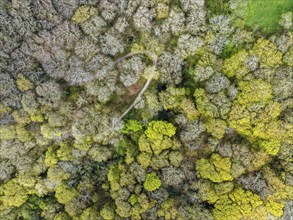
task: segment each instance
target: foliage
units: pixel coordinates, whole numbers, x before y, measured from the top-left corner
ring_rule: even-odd
[[[153,173],[150,173],[146,175],[146,179],[144,183],[144,188],[148,191],[153,191],[157,189],[161,186],[161,181],[155,172],[151,172]]]
[[[177,217],[178,213],[178,212],[175,208],[175,203],[174,199],[171,198],[167,200],[163,203],[162,202],[161,209],[158,210],[158,216],[160,217],[164,217],[166,219],[175,219]]]
[[[214,104],[210,102],[208,97],[207,94],[204,89],[200,88],[195,90],[194,95],[196,102],[197,108],[199,112],[199,113],[207,117],[217,117],[218,115],[217,108]]]
[[[205,123],[205,126],[208,132],[213,136],[216,138],[220,139],[224,137],[225,130],[227,127],[227,126],[226,122],[222,120],[210,119]]]
[[[5,183],[6,184],[1,185],[0,190],[0,201],[3,207],[19,207],[25,203],[29,197],[29,195],[34,194],[35,192],[34,186],[37,180],[33,178],[35,177],[22,175],[17,178],[14,178]]]
[[[249,191],[245,191],[241,188],[235,188],[229,195],[225,195],[220,198],[215,204],[215,208],[213,212],[213,216],[217,219],[226,219],[227,217],[230,219],[239,219],[244,218],[251,219],[255,218],[260,219],[266,219],[265,209],[262,205],[263,203],[259,196],[254,194]]]
[[[231,162],[229,158],[222,158],[217,154],[213,154],[209,160],[203,158],[199,160],[196,161],[196,168],[199,174],[202,178],[211,180],[213,182],[217,182],[230,181],[234,179],[231,175]]]
[[[25,91],[31,89],[32,89],[32,83],[21,74],[19,75],[18,76],[18,77],[16,81],[16,83],[18,87],[21,91]]]
[[[279,102],[271,102],[272,94],[271,85],[267,83],[262,80],[254,80],[250,82],[240,82],[239,87],[241,92],[238,94],[236,103],[234,105],[230,113],[229,123],[231,127],[235,128],[241,135],[247,136],[252,143],[257,145],[261,148],[265,150],[270,154],[275,155],[278,153],[282,137],[286,137],[286,131],[279,129],[281,125],[279,120],[277,118],[281,111]],[[254,112],[260,115],[256,118],[252,118],[253,111]]]
[[[278,51],[276,46],[268,40],[263,39],[259,39],[250,52],[254,55],[258,57],[260,60],[260,67],[265,68],[271,67],[275,67],[277,65],[282,64],[282,53],[279,51]]]
[[[141,130],[142,130],[143,127],[142,127],[141,123],[135,120],[129,120],[129,122],[128,120],[126,124],[125,122],[123,129],[122,128],[121,132],[126,134],[132,132],[137,132]]]
[[[167,110],[171,109],[175,109],[179,107],[184,99],[186,94],[188,94],[188,90],[187,92],[186,89],[182,88],[176,88],[170,87],[165,91],[161,92],[159,95],[160,100],[164,109]]]
[[[246,75],[249,71],[245,64],[245,60],[247,59],[248,55],[249,54],[245,51],[247,50],[240,50],[240,51],[230,57],[231,58],[225,59],[223,66],[223,71],[228,77],[232,77],[236,75],[237,78],[240,79]]]
[[[56,190],[56,195],[55,193],[56,198],[60,204],[65,204],[71,200],[76,196],[77,196],[77,191],[73,188],[71,188],[64,183],[62,182],[58,187]]]
[[[160,0],[156,1],[124,0],[37,0],[15,1],[2,0],[0,9],[0,219],[11,220],[19,219],[30,220],[43,219],[54,220],[147,219],[151,220],[164,219],[287,219],[292,216],[293,182],[293,168],[292,59],[293,43],[291,2],[282,0],[267,3],[248,0]]]
[[[114,219],[115,215],[115,213],[113,207],[110,207],[112,206],[108,203],[106,204],[105,204],[103,208],[100,212],[100,213],[104,220],[105,219],[107,220]]]
[[[225,0],[218,0],[214,1],[210,0],[207,0],[206,3],[207,8],[211,10],[212,13],[217,14],[225,13],[226,12],[228,8],[227,6],[228,6],[227,2],[229,1]]]
[[[56,151],[54,150],[56,150],[54,146],[50,146],[47,151],[45,157],[45,163],[47,167],[51,167],[49,166],[57,164],[58,160],[56,153]]]
[[[173,141],[169,138],[175,135],[176,129],[172,124],[164,121],[152,121],[148,126],[144,134],[140,136],[138,143],[139,145],[139,149],[148,153],[154,153],[155,155],[159,154],[164,150],[174,147]]]
[[[92,7],[88,6],[79,6],[81,7],[77,8],[72,18],[72,20],[73,22],[78,24],[86,21],[87,20],[93,15],[97,13],[96,9]]]

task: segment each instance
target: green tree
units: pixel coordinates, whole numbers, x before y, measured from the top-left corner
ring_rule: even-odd
[[[176,131],[176,127],[170,123],[163,121],[152,121],[148,126],[144,134],[140,136],[139,140],[138,142],[140,151],[143,151],[149,153],[153,153],[156,155],[161,153],[162,151],[176,146],[171,138],[175,135]]]
[[[153,191],[157,189],[161,186],[161,181],[160,179],[155,172],[151,172],[153,173],[150,173],[146,175],[146,179],[143,185],[146,190],[149,191]]]
[[[77,193],[76,189],[69,187],[66,183],[62,182],[63,183],[60,183],[56,190],[55,195],[56,198],[59,203],[64,204],[65,204],[74,198],[78,195],[78,191]]]
[[[212,155],[209,160],[203,158],[196,161],[196,169],[201,177],[205,179],[208,179],[212,181],[217,183],[225,181],[229,181],[233,180],[233,178],[231,174],[231,162],[230,158],[223,158],[218,154],[212,154]]]
[[[236,101],[234,101],[229,117],[229,125],[233,128],[240,134],[248,138],[249,141],[255,146],[265,150],[269,154],[275,155],[278,153],[281,141],[285,141],[289,139],[289,130],[282,128],[284,126],[278,118],[281,112],[281,104],[272,100],[272,89],[270,84],[260,79],[255,79],[248,81],[243,81],[239,82],[239,93]]]

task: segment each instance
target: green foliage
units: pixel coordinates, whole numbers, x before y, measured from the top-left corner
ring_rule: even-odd
[[[23,142],[26,142],[31,140],[32,138],[30,132],[29,132],[25,129],[26,128],[22,126],[18,126],[15,128],[17,137],[15,138]]]
[[[169,8],[167,4],[162,3],[158,3],[157,7],[156,8],[156,15],[157,19],[163,19],[167,17],[168,17],[169,13]]]
[[[67,213],[63,212],[60,212],[59,214],[58,212],[54,218],[54,220],[70,220],[70,218]]]
[[[251,193],[253,192],[243,190],[242,188],[236,187],[232,192],[227,195],[223,195],[215,204],[215,207],[213,211],[213,215],[216,220],[222,220],[227,219],[236,220],[244,218],[245,219],[266,219],[266,211],[263,205],[263,202],[258,195]]]
[[[108,148],[111,148],[108,146],[95,146],[93,147],[89,150],[88,155],[95,161],[100,162],[104,162],[108,160],[112,155],[112,151]]]
[[[212,181],[217,183],[225,181],[230,181],[234,179],[231,175],[231,162],[230,158],[223,158],[218,154],[213,154],[209,160],[203,158],[196,161],[196,169],[201,177],[205,179],[208,179]]]
[[[19,124],[25,125],[30,123],[31,122],[30,117],[28,113],[22,110],[20,111],[14,111],[12,114],[15,121]]]
[[[59,159],[59,160],[64,161],[68,161],[72,160],[73,156],[72,158],[72,150],[70,146],[69,147],[68,143],[62,142],[60,143],[60,147],[57,151],[56,154]]]
[[[198,119],[199,113],[195,107],[194,103],[189,99],[185,99],[181,102],[180,109],[182,109],[183,113],[186,115],[187,119],[191,121],[196,119],[197,117]]]
[[[28,1],[5,1],[0,14],[1,43],[0,74],[0,219],[46,220],[157,219],[201,220],[222,219],[265,219],[281,217],[288,201],[293,200],[292,146],[293,142],[292,93],[292,12],[285,13],[293,5],[283,1],[267,3],[254,14],[246,11],[262,4],[249,0],[200,0],[116,1],[112,0]],[[271,18],[264,22],[260,16],[260,26],[279,22],[285,32],[267,38],[256,26],[246,30],[249,19],[258,17],[265,11],[273,11]],[[133,111],[122,113],[134,99]],[[291,216],[287,209],[285,217]],[[276,7],[286,5],[288,9]]]
[[[220,55],[221,58],[225,59],[230,57],[230,56],[238,51],[239,51],[240,48],[237,48],[235,44],[233,43],[235,42],[229,42],[229,44],[227,44]]]
[[[115,215],[115,211],[111,204],[110,203],[106,203],[103,207],[100,212],[100,214],[103,218],[103,219],[107,220],[111,220],[114,219]]]
[[[143,46],[144,50],[150,51],[154,53],[153,54],[151,53],[145,55],[149,58],[149,59],[153,61],[157,58],[156,55],[161,55],[164,50],[164,44],[163,44],[156,38],[151,35],[151,34],[144,32],[144,33],[140,35],[140,42]],[[155,68],[151,67],[149,68],[154,69],[150,71],[156,71]],[[148,68],[145,70],[147,70]]]
[[[75,148],[83,151],[88,151],[90,148],[93,142],[91,138],[87,138],[89,139],[84,140],[81,142],[75,142],[73,145]]]
[[[166,151],[162,152],[162,153],[158,155],[154,155],[151,159],[151,161],[150,166],[155,170],[159,170],[165,167],[168,167],[170,164],[168,159],[169,159],[168,155],[168,151]]]
[[[161,209],[158,210],[158,216],[160,217],[164,217],[164,219],[168,220],[175,219],[178,215],[178,211],[176,209],[175,204],[175,200],[171,198],[169,198],[161,204]]]
[[[293,55],[293,46],[291,46],[288,50],[283,57],[283,62],[289,66],[293,67],[293,57],[292,59]]]
[[[100,217],[98,212],[98,208],[94,206],[92,207],[90,207],[84,210],[80,217],[80,220],[100,220]]]
[[[9,107],[5,106],[0,102],[0,117],[1,117],[9,111],[11,109]]]
[[[93,7],[89,6],[85,6],[86,5],[82,6],[79,6],[81,7],[77,8],[72,18],[72,20],[73,22],[78,24],[81,23],[85,22],[87,20],[92,16],[96,14],[97,14],[97,9]]]
[[[155,155],[159,154],[164,150],[171,148],[175,146],[173,142],[173,141],[169,138],[175,135],[176,131],[176,127],[170,123],[163,121],[152,121],[148,126],[145,132],[145,134],[141,135],[138,142],[140,151],[144,151],[148,153],[154,153]]]
[[[149,199],[145,193],[142,193],[138,195],[135,195],[135,201],[133,201],[134,203],[132,210],[132,218],[135,219],[141,219],[141,214],[155,206],[155,200],[153,200]]]
[[[30,114],[30,118],[32,122],[43,122],[44,120],[44,119],[41,113],[39,112],[35,112],[37,113]]]
[[[229,77],[237,76],[235,77],[238,79],[240,79],[246,76],[249,71],[246,65],[245,66],[245,62],[248,57],[248,52],[245,50],[240,50],[240,51],[233,55],[229,58],[224,60],[223,67],[223,72]]]
[[[38,197],[34,196],[31,196],[25,204],[20,207],[22,217],[26,220],[29,220],[33,218],[38,218],[39,214],[40,216],[39,210],[40,212],[39,204],[41,201]]]
[[[229,4],[228,6],[228,0],[209,0],[205,1],[205,3],[208,9],[214,14],[222,14],[227,12],[229,7],[228,8]]]
[[[176,167],[179,167],[181,163],[184,159],[184,155],[179,151],[171,151],[169,155],[169,159],[172,165]]]
[[[284,206],[284,201],[289,200],[287,199],[292,200],[293,196],[293,189],[292,185],[286,185],[282,179],[282,177],[278,176],[275,171],[268,167],[265,167],[262,171],[264,178],[272,191],[268,194],[266,196],[267,202],[266,206],[268,211],[277,217],[280,217],[282,214],[282,210]]]
[[[136,120],[128,120],[124,125],[122,129],[121,128],[121,133],[128,135],[133,141],[137,142],[137,141],[139,137],[142,133],[143,127],[142,123]],[[131,144],[130,142],[129,144]]]
[[[134,194],[132,194],[129,198],[128,200],[132,206],[136,203],[137,203],[137,196]]]
[[[153,154],[145,152],[141,152],[137,157],[137,161],[144,169],[148,169],[146,168],[150,165],[151,161],[152,155]]]
[[[210,101],[208,96],[204,89],[200,88],[195,90],[194,95],[197,109],[200,114],[205,116],[208,117],[217,117],[218,115],[217,107],[211,102]]]
[[[20,125],[16,126],[10,125],[3,125],[5,126],[0,126],[0,132],[1,136],[0,136],[2,140],[11,140],[16,139],[22,141],[20,142],[25,142],[31,140],[32,137],[31,136],[29,132],[24,127]]]
[[[222,68],[224,73],[229,77],[235,77],[239,80],[243,79],[250,71],[249,64],[249,58],[256,57],[259,61],[261,68],[270,68],[275,67],[282,64],[282,52],[278,51],[276,45],[266,39],[260,38],[254,45],[251,50],[247,51],[243,49],[233,55],[229,58],[224,60],[223,66]]]
[[[116,191],[120,189],[120,185],[119,183],[121,170],[121,166],[119,165],[117,166],[113,165],[111,166],[110,166],[108,174],[107,173],[108,180],[110,184],[112,190]]]
[[[239,104],[246,106],[251,105],[254,103],[258,103],[262,104],[268,102],[272,97],[272,89],[270,84],[264,81],[259,79],[260,80],[255,80],[247,81],[243,81],[239,82],[238,87],[239,85],[239,90],[241,91],[237,97],[237,100]]]
[[[69,179],[70,175],[71,174],[67,173],[63,170],[62,170],[60,166],[56,165],[52,165],[48,168],[47,172],[47,176],[48,180],[52,181],[58,184],[63,180],[65,180]]]
[[[157,189],[161,186],[161,181],[160,179],[155,172],[154,172],[147,174],[146,179],[143,185],[146,190],[149,191],[153,191]]]
[[[211,135],[218,139],[220,139],[224,137],[225,129],[227,128],[227,124],[224,120],[216,119],[209,119],[205,124],[205,126],[208,132],[212,134]]]
[[[221,196],[229,193],[234,189],[234,185],[233,182],[226,181],[219,183],[213,183],[207,180],[205,180],[201,179],[193,184],[192,188],[198,190],[199,194],[200,197],[202,201],[206,201],[211,204],[214,204]]]
[[[284,204],[272,201],[269,201],[266,205],[267,211],[276,217],[280,218],[283,214],[283,212]]]
[[[234,104],[230,113],[229,124],[234,129],[240,134],[246,136],[255,145],[265,150],[270,154],[275,155],[278,153],[282,138],[287,138],[286,130],[281,128],[281,122],[277,118],[281,112],[281,105],[277,102],[272,102],[272,90],[270,84],[262,80],[252,80],[245,82],[246,81],[239,82],[239,88],[241,92],[238,95],[237,100]],[[257,113],[258,117],[253,116]]]
[[[128,120],[124,125],[124,126],[121,131],[122,133],[127,134],[133,132],[137,132],[143,129],[143,127],[141,123],[139,121],[135,120]]]
[[[61,127],[66,125],[66,118],[62,115],[57,114],[59,113],[50,113],[52,114],[48,114],[48,124],[53,127]]]
[[[116,208],[116,210],[115,210],[118,215],[125,218],[130,217],[132,213],[131,210],[132,212],[131,206],[129,202],[126,202],[118,198],[118,199],[115,200]]]
[[[277,155],[278,151],[279,153],[280,143],[282,141],[278,140],[260,140],[259,142],[258,140],[258,145],[260,148],[265,150],[268,154],[273,155]]]
[[[1,141],[2,140],[12,140],[16,137],[16,133],[14,127],[15,126],[0,126]]]
[[[17,79],[16,82],[18,88],[22,91],[24,91],[32,89],[32,83],[21,74],[19,74]]]
[[[62,182],[61,182],[57,188],[55,194],[55,196],[58,202],[62,204],[65,204],[74,198],[78,195],[78,192],[73,188],[68,186],[66,183]]]
[[[146,137],[152,140],[154,140],[162,138],[163,135],[170,137],[174,136],[176,132],[176,127],[170,123],[162,121],[154,121],[150,123],[149,124],[146,131],[145,130]]]
[[[125,161],[127,164],[131,164],[134,160],[134,158],[137,154],[137,146],[131,141],[125,138],[121,141],[120,141],[116,150],[116,151],[120,156],[124,156],[125,157]],[[107,153],[107,155],[110,155],[111,151],[110,152],[109,146],[107,149],[103,149],[105,150],[101,152],[103,153]],[[138,139],[138,136],[137,138],[135,134],[135,139]],[[132,137],[134,137],[133,135]]]
[[[188,90],[184,88],[180,88],[168,87],[167,90],[164,91],[159,94],[159,97],[162,105],[165,110],[174,109],[178,108],[181,104],[185,98],[185,97],[188,93]]]
[[[45,163],[47,167],[49,167],[53,165],[57,164],[58,160],[58,158],[56,154],[56,147],[54,146],[50,146],[46,152],[45,157]]]
[[[0,202],[1,206],[6,207],[19,207],[25,203],[28,199],[30,195],[35,193],[35,186],[37,179],[28,175],[21,175],[16,178],[10,180],[4,184],[0,185]]]
[[[271,33],[275,32],[280,30],[281,28],[278,23],[281,15],[282,13],[293,10],[293,5],[292,1],[284,0],[262,1],[249,0],[248,3],[246,22],[246,26],[253,27],[257,26],[265,30],[266,32]]]
[[[277,46],[268,40],[261,38],[254,44],[254,46],[250,52],[253,55],[257,56],[260,60],[260,67],[265,68],[275,67],[276,66],[282,64],[282,54],[281,52],[277,50]],[[293,8],[293,3],[292,6]]]
[[[60,137],[62,135],[62,131],[60,129],[52,127],[47,124],[45,124],[41,126],[41,133],[44,137],[48,139],[52,139],[58,137]]]

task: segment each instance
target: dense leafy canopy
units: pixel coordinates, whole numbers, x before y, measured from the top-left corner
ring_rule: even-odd
[[[293,215],[293,98],[293,62],[292,1],[216,0],[2,0],[0,4],[0,219],[11,220],[50,220],[175,219],[206,220],[274,219],[287,220]]]

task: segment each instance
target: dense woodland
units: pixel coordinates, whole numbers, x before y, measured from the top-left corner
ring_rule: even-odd
[[[293,1],[288,0],[61,0],[0,0],[0,220],[137,220],[141,219],[152,220],[291,220],[293,215],[293,28],[292,21]]]

